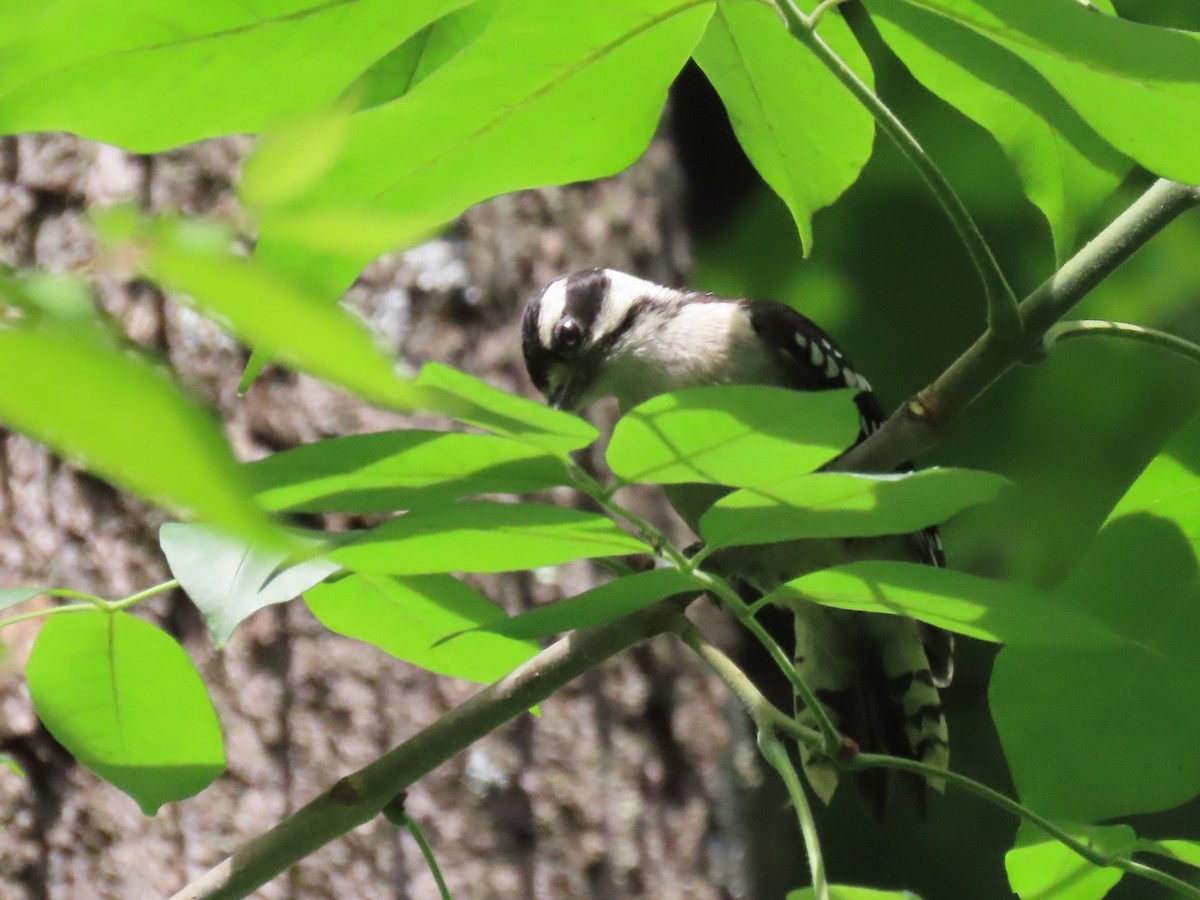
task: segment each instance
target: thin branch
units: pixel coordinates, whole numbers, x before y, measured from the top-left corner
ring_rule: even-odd
[[[942,172],[912,133],[845,61],[841,59],[815,31],[815,17],[806,16],[791,0],[778,0],[777,4],[792,35],[809,49],[870,113],[880,128],[916,168],[946,213],[966,248],[984,286],[988,313],[988,330],[999,342],[1014,343],[1021,338],[1022,326],[1015,295],[977,224]]]
[[[798,818],[807,853],[815,900],[829,900],[829,888],[817,830],[812,810],[786,748],[770,729],[760,729],[758,736],[759,747],[763,756],[776,770],[784,782]]]
[[[1168,350],[1200,363],[1200,345],[1164,331],[1129,323],[1104,320],[1071,320],[1057,323],[1048,329],[1043,337],[1042,346],[1047,354],[1055,346],[1065,340],[1091,336],[1108,336],[1148,344]]]
[[[807,24],[810,29],[816,29],[826,13],[847,1],[848,0],[822,0],[805,18]]]
[[[522,714],[607,658],[668,629],[681,607],[680,600],[670,599],[604,627],[590,631],[568,635],[372,763],[335,783],[331,788],[232,855],[175,895],[175,900],[243,897],[330,841],[376,817],[388,803],[418,779],[500,725]]]
[[[998,341],[989,332],[982,335],[931,384],[902,406],[866,440],[842,455],[832,468],[848,471],[888,471],[935,446],[961,413],[963,409],[1007,371],[1037,349],[1046,331],[1098,284],[1179,215],[1200,203],[1200,188],[1161,179],[1020,304],[1026,337],[1017,345]]]
[[[90,603],[80,603],[47,607],[16,615],[0,620],[0,629],[22,622],[42,618],[48,618],[60,614],[89,611],[94,611],[98,608]]]

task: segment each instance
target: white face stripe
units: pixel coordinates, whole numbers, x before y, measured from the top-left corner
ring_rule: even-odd
[[[590,336],[593,340],[613,331],[621,324],[630,307],[640,299],[648,297],[652,299],[677,293],[673,290],[613,269],[604,269],[604,273],[608,280],[608,287],[603,297],[599,311],[592,325]],[[538,320],[538,335],[543,347],[552,347],[555,327],[563,315],[566,307],[568,277],[563,277],[550,284],[541,296]]]
[[[551,347],[553,343],[553,334],[555,326],[562,316],[566,300],[566,288],[567,278],[563,277],[555,281],[546,288],[541,297],[538,315],[538,336],[542,347]]]

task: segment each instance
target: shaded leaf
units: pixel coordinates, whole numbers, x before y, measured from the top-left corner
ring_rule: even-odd
[[[497,680],[540,650],[535,643],[475,631],[448,645],[435,646],[441,637],[505,618],[504,612],[481,594],[447,574],[401,578],[372,575],[354,575],[318,585],[305,592],[305,601],[312,612],[325,626],[338,633],[370,643],[393,656],[439,674],[484,683]]]
[[[414,384],[422,391],[422,405],[469,424],[533,445],[560,456],[588,445],[598,437],[598,430],[583,419],[493,387],[467,374],[437,363],[426,363]]]
[[[741,385],[697,388],[656,396],[626,413],[616,424],[607,452],[607,463],[618,477],[630,482],[676,483],[698,482],[750,487],[812,472],[850,446],[858,434],[860,421],[851,390],[804,392],[764,386]]]
[[[38,635],[25,670],[37,714],[54,737],[84,765],[135,799],[146,815],[153,815],[161,804],[180,800],[200,792],[225,769],[220,726],[201,677],[176,641],[162,631],[125,613],[96,612],[77,612],[49,619]]]
[[[591,589],[573,597],[534,608],[511,618],[500,619],[476,629],[517,638],[534,639],[577,629],[599,627],[676,594],[703,589],[700,581],[678,570],[664,568],[628,575]]]
[[[1058,841],[1026,823],[1022,823],[1015,848],[1005,855],[1005,865],[1010,885],[1022,900],[1101,900],[1120,880],[1124,872],[1116,868],[1095,866]],[[1133,829],[1126,825],[1106,826],[1057,825],[1090,847],[1106,854],[1127,855],[1134,845],[1135,835]]]
[[[1139,852],[1148,852],[1167,857],[1194,867],[1200,868],[1200,842],[1174,839],[1156,841],[1146,840],[1138,840],[1135,849]]]
[[[324,559],[312,559],[280,570],[291,554],[258,550],[219,532],[202,526],[167,523],[160,528],[159,540],[172,574],[202,614],[216,648],[222,647],[239,624],[251,614],[268,605],[289,601],[338,570],[339,566]]]
[[[362,513],[406,509],[480,493],[527,493],[570,482],[561,460],[535,447],[497,436],[412,429],[341,437],[308,444],[264,458],[245,467],[261,504],[273,510],[358,512]]]
[[[857,178],[872,151],[875,124],[870,114],[817,58],[789,34],[777,10],[770,4],[737,0],[720,0],[694,57],[720,95],[741,145],[763,179],[788,204],[807,254],[813,243],[811,216],[817,210],[834,202]],[[872,78],[869,61],[839,16],[829,16],[822,21],[821,35],[869,83]]]
[[[0,611],[9,609],[35,597],[44,592],[44,589],[35,587],[21,587],[17,588],[0,589]]]
[[[877,613],[903,614],[950,631],[982,640],[1022,646],[1055,648],[1056,653],[1067,647],[1101,647],[1106,653],[1123,645],[1120,636],[1083,612],[1057,601],[1053,593],[1017,583],[997,581],[921,564],[904,562],[865,561],[827,569],[797,578],[770,595],[776,603],[795,597],[835,608]]]
[[[906,891],[889,891],[840,885],[829,885],[830,900],[921,900],[917,895]],[[804,888],[787,893],[786,900],[817,900],[813,888]]]
[[[5,65],[0,77],[0,133],[64,130],[146,154],[219,134],[256,132],[284,118],[328,105],[364,68],[425,25],[464,4],[467,0],[261,0],[253,4],[227,0],[190,4],[164,4],[150,0],[65,0],[48,4],[43,14],[17,17],[24,32],[5,42]]]
[[[713,548],[804,538],[873,536],[903,534],[945,521],[966,507],[992,499],[1008,481],[992,473],[961,469],[928,469],[905,474],[875,475],[824,472],[806,475],[781,483],[739,490],[719,500],[700,520],[701,533],[707,545]]]
[[[607,517],[550,505],[461,502],[434,508],[414,510],[386,522],[329,554],[331,559],[356,572],[404,575],[446,572],[507,572],[558,564],[579,559],[647,552],[650,548],[623,532]]]

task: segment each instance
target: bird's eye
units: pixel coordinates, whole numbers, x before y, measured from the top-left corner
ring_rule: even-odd
[[[574,318],[568,316],[562,318],[556,325],[554,335],[554,349],[560,353],[571,354],[579,348],[583,340],[583,334],[581,326]]]

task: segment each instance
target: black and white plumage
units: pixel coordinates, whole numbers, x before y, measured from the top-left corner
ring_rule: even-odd
[[[527,304],[522,325],[523,352],[533,384],[557,407],[577,411],[600,397],[613,396],[624,411],[659,393],[706,385],[759,384],[805,390],[856,387],[863,439],[883,423],[884,412],[865,378],[853,368],[825,331],[788,306],[767,302],[724,298],[663,287],[612,269],[581,271],[554,281]],[[903,617],[846,612],[797,601],[795,658],[799,670],[841,730],[864,750],[916,758],[944,768],[948,763],[948,737],[938,689],[949,684],[953,672],[951,635]],[[877,539],[802,541],[718,551],[707,563],[741,584],[763,593],[806,572],[862,558],[896,558],[945,565],[936,528],[916,534]],[[695,531],[699,517],[723,492],[708,485],[671,485],[664,489],[676,510]],[[805,772],[816,793],[828,802],[837,784],[837,770],[829,759],[802,750]],[[892,782],[886,774],[874,773],[863,784],[869,805],[882,813]]]

